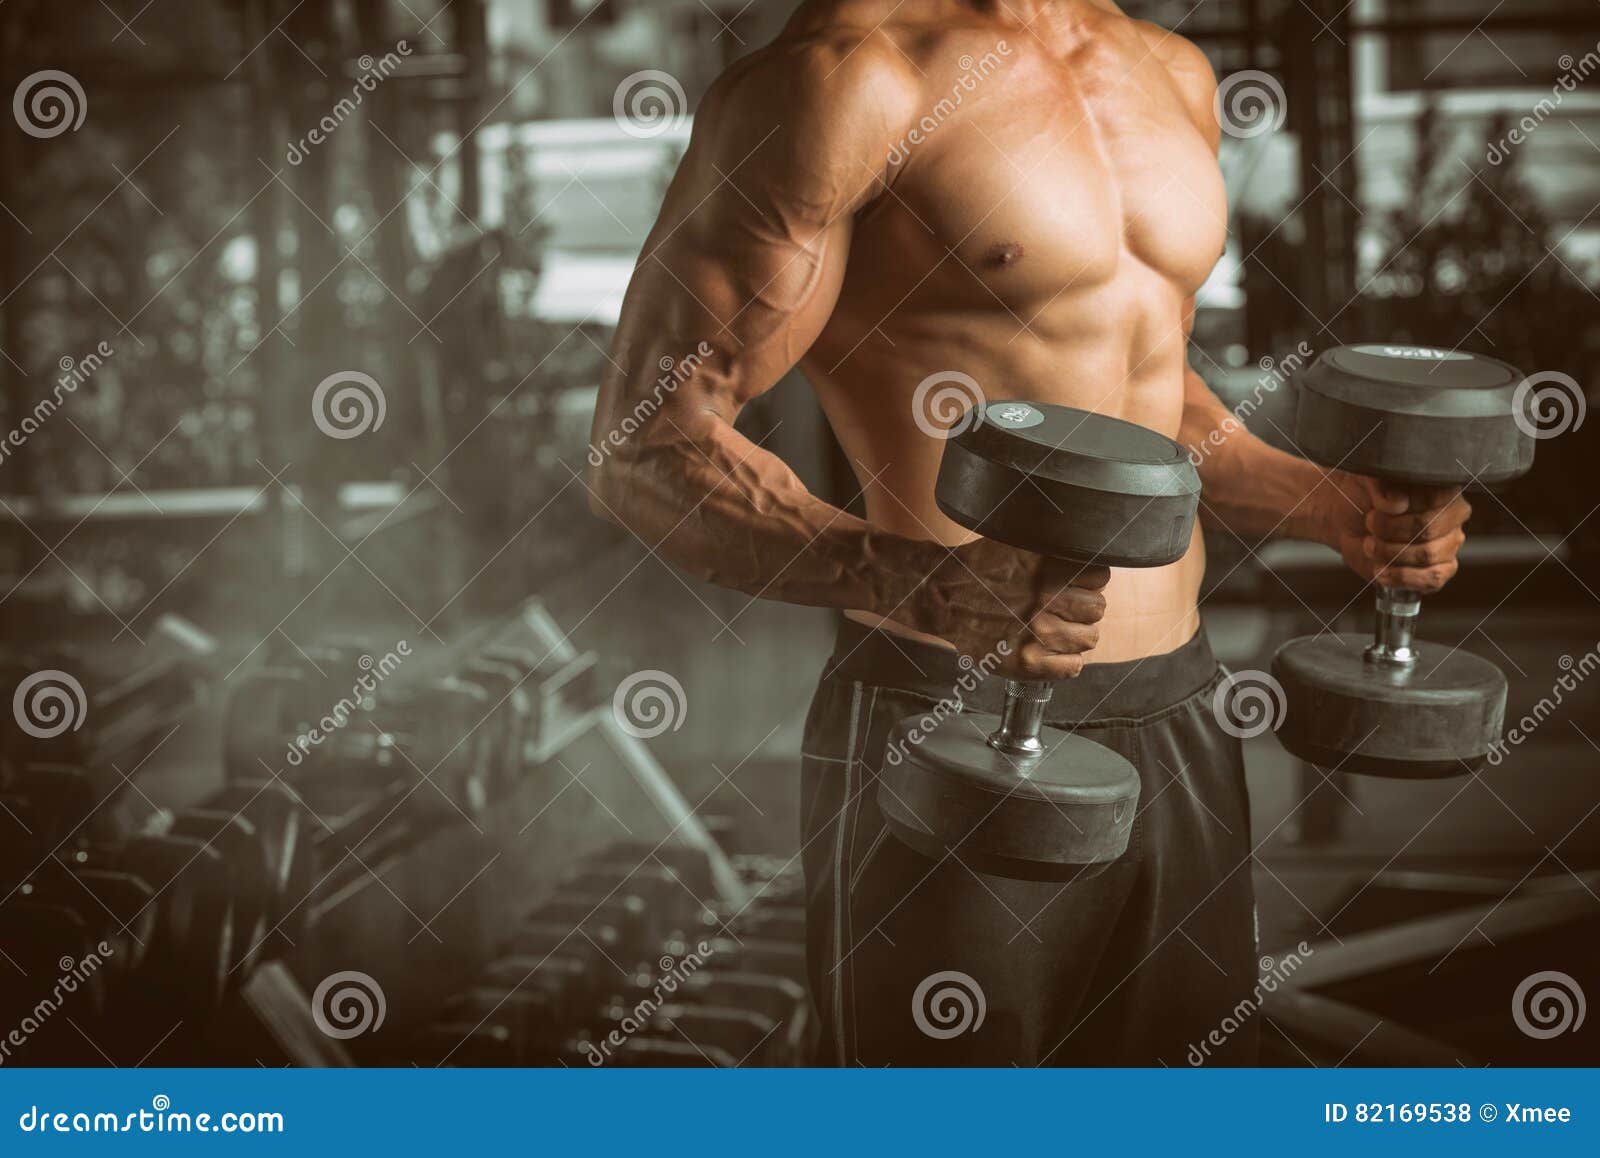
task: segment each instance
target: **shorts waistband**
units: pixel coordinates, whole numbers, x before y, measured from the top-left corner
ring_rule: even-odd
[[[1048,717],[1056,725],[1111,719],[1136,719],[1159,713],[1190,698],[1211,682],[1219,670],[1203,625],[1188,641],[1172,651],[1133,660],[1087,664],[1077,678],[1055,682]],[[974,710],[995,712],[1003,705],[1003,678],[948,649],[873,628],[841,617],[833,652],[824,670],[824,678],[836,676],[874,686],[907,691],[934,699],[955,698]]]

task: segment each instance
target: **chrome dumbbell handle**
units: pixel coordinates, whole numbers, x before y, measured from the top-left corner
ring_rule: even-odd
[[[1413,643],[1415,626],[1421,604],[1421,593],[1409,590],[1379,586],[1378,590],[1373,644],[1364,653],[1369,662],[1408,667],[1415,662],[1418,654]]]
[[[1045,710],[1053,692],[1050,681],[1007,679],[1005,683],[1005,701],[999,727],[988,739],[988,744],[999,751],[1016,756],[1034,756],[1042,754],[1045,749],[1040,737],[1044,722]]]

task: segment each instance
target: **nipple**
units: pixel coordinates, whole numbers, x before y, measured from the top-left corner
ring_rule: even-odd
[[[993,247],[986,256],[986,265],[1003,268],[1014,265],[1021,260],[1025,252],[1024,248],[1020,243],[1008,242]]]

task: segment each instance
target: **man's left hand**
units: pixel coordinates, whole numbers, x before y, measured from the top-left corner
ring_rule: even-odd
[[[1428,593],[1439,591],[1458,570],[1457,556],[1465,537],[1464,526],[1473,510],[1455,487],[1403,487],[1347,472],[1330,472],[1334,491],[1323,500],[1325,541],[1338,550],[1345,561],[1361,578],[1388,586]]]

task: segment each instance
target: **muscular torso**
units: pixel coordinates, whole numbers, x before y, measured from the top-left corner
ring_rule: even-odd
[[[1222,250],[1227,215],[1217,159],[1146,30],[1113,16],[1084,29],[975,27],[904,39],[925,79],[919,95],[934,119],[919,143],[907,141],[888,188],[856,221],[843,286],[834,312],[802,365],[858,477],[870,521],[899,533],[957,544],[973,536],[938,512],[932,491],[943,444],[920,430],[912,402],[919,383],[939,372],[958,371],[975,379],[987,400],[1022,398],[1097,410],[1176,436],[1182,410],[1186,305]],[[1187,558],[1166,568],[1114,572],[1099,646],[1090,658],[1107,662],[1170,650],[1193,634],[1204,556],[1198,532]]]

